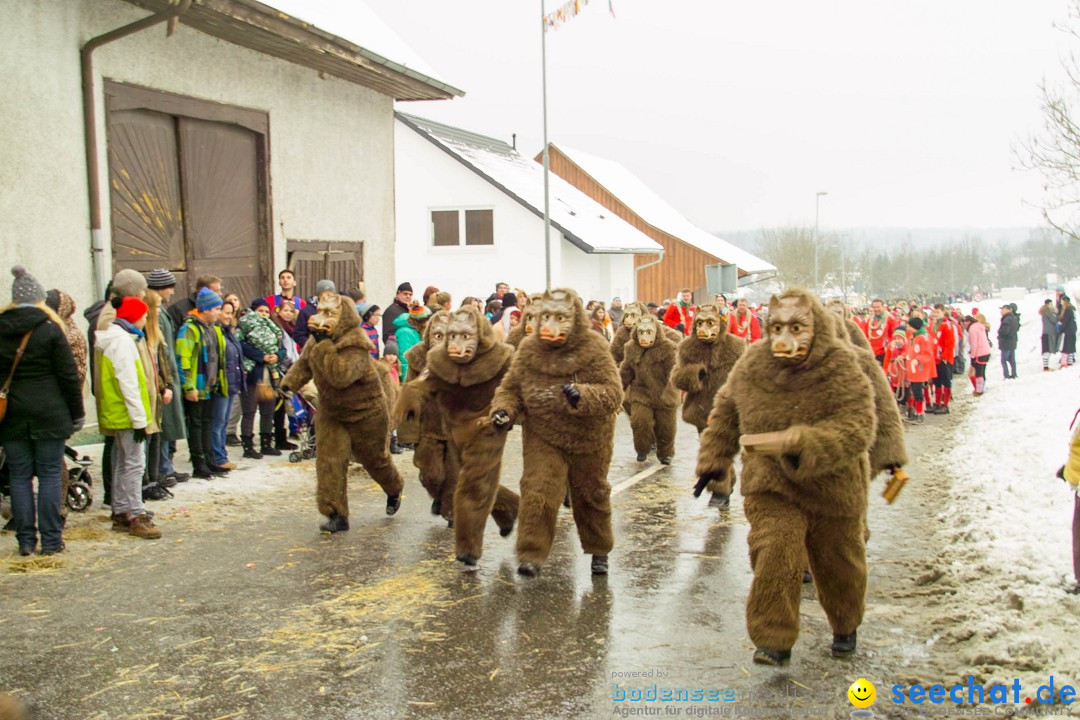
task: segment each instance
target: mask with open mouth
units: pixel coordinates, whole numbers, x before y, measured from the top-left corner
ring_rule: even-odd
[[[477,313],[460,310],[450,315],[446,333],[446,347],[447,353],[452,360],[460,364],[467,364],[475,358],[479,344],[479,318]]]
[[[814,336],[814,319],[811,304],[806,298],[798,296],[778,298],[774,296],[771,300],[769,306],[768,333],[773,357],[781,361],[793,364],[801,363],[808,355],[812,347]]]
[[[649,348],[656,344],[658,334],[660,330],[658,322],[649,317],[643,316],[638,322],[634,330],[634,335],[639,345],[643,348]]]
[[[714,344],[719,338],[722,333],[726,331],[727,325],[726,319],[721,313],[719,308],[713,304],[699,307],[693,323],[693,331],[698,340],[707,344]]]
[[[342,303],[341,296],[335,293],[324,293],[318,300],[317,312],[308,319],[309,334],[317,340],[322,340],[331,336],[341,320],[342,310]]]
[[[637,323],[643,315],[643,309],[641,305],[637,303],[631,303],[625,306],[622,322],[623,326],[631,329],[636,326]]]
[[[561,290],[553,290],[545,293],[540,304],[537,322],[538,326],[538,338],[543,346],[554,348],[565,344],[573,329],[580,302],[576,306],[575,298],[571,293]]]

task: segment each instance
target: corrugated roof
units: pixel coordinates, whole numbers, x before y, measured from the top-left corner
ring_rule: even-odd
[[[441,78],[360,0],[199,0],[181,16],[180,22],[214,37],[368,87],[400,100],[447,99],[465,94]],[[133,4],[155,12],[171,7],[171,0],[126,0]]]
[[[430,141],[538,216],[543,217],[544,197],[542,166],[517,151],[506,142],[412,115],[398,112],[396,116],[402,123]],[[573,244],[588,253],[637,254],[654,254],[662,252],[663,247],[568,183],[552,173],[550,177],[550,216],[552,225]]]
[[[775,272],[776,266],[694,225],[626,168],[617,162],[552,143],[551,147],[556,148],[572,162],[649,224],[726,263],[733,263],[745,273]]]

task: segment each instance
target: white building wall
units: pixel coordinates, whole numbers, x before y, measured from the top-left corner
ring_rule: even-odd
[[[95,53],[104,225],[108,270],[111,274],[110,217],[102,78],[263,111],[269,113],[271,202],[275,273],[285,263],[286,238],[365,242],[366,287],[371,297],[390,297],[394,290],[393,137],[392,99],[345,81],[215,39],[181,24],[173,37],[166,38],[163,24],[104,46]],[[121,0],[2,0],[3,21],[0,25],[0,65],[5,71],[0,87],[0,219],[0,270],[20,261],[48,288],[59,287],[70,293],[82,308],[94,301],[82,116],[79,49],[90,38],[149,15]],[[10,284],[0,282],[0,302],[7,302]]]
[[[500,280],[531,293],[540,291],[546,286],[542,219],[414,130],[399,122],[395,127],[397,247],[396,251],[397,281],[410,281],[418,297],[429,284],[451,293],[455,307],[465,295],[488,297]],[[609,299],[619,293],[625,301],[633,292],[633,255],[588,255],[565,240],[557,230],[551,229],[552,284],[556,287],[572,287],[587,299]],[[433,247],[432,210],[493,209],[495,245],[490,247],[464,246],[453,248]]]

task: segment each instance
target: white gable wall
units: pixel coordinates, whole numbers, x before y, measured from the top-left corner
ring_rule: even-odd
[[[104,230],[108,271],[111,276],[110,214],[104,99],[101,78],[268,112],[274,271],[284,265],[286,238],[364,242],[367,292],[375,298],[393,294],[393,130],[392,99],[377,92],[210,37],[180,23],[175,36],[166,39],[164,23],[96,50],[99,145]],[[148,12],[118,0],[67,0],[48,2],[7,2],[0,28],[0,65],[6,69],[0,88],[0,113],[6,138],[0,152],[0,271],[20,261],[48,288],[59,287],[73,296],[82,309],[94,301],[82,112],[79,49],[90,38],[147,16]],[[4,282],[0,302],[7,302],[10,284]]]
[[[546,286],[542,219],[432,142],[399,121],[395,125],[395,148],[396,282],[409,281],[418,297],[429,284],[451,293],[455,307],[467,295],[487,298],[501,280],[529,292],[541,291]],[[552,280],[554,286],[570,286],[586,298],[609,299],[617,287],[625,300],[633,292],[633,255],[589,255],[571,244],[554,228],[551,232]],[[491,246],[433,247],[432,210],[492,209],[495,245]],[[372,298],[384,307],[390,297]]]

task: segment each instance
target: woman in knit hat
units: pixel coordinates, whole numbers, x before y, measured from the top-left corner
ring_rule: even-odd
[[[84,422],[81,385],[72,352],[64,331],[65,324],[45,303],[46,291],[21,265],[11,269],[15,279],[12,288],[12,304],[0,310],[0,387],[9,381],[6,412],[0,423],[0,441],[6,452],[10,472],[12,505],[20,554],[29,555],[37,548],[39,531],[43,555],[63,550],[61,511],[61,475],[65,442]],[[35,510],[33,482],[35,475],[38,479],[37,505]]]
[[[172,399],[162,407],[159,464],[160,485],[170,488],[179,482],[186,482],[191,475],[176,470],[172,461],[175,454],[177,441],[186,439],[187,435],[176,356],[175,344],[177,329],[171,314],[167,310],[174,295],[177,282],[176,277],[168,269],[158,268],[147,275],[146,301],[149,309],[147,317],[148,329],[147,336],[152,347],[156,336],[160,335],[160,344],[158,348],[159,374],[165,386],[172,391]],[[156,322],[158,333],[154,333],[152,325]]]

